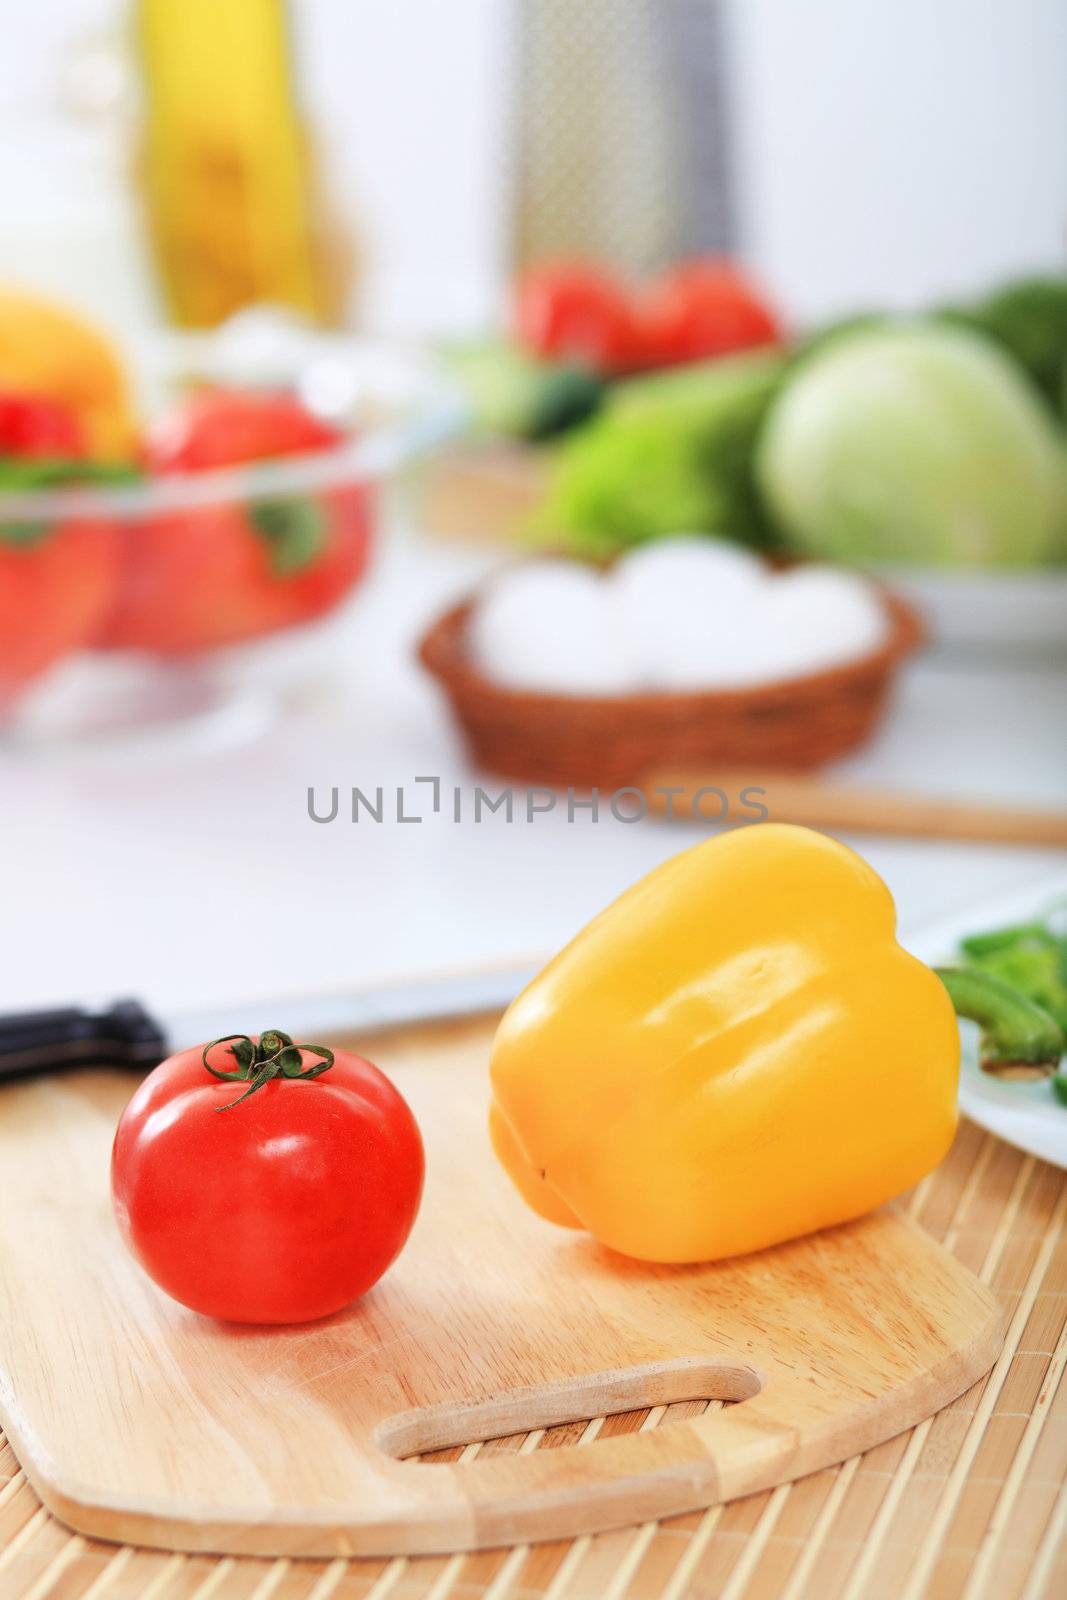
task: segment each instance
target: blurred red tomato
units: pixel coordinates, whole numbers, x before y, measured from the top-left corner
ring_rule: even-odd
[[[639,316],[645,364],[664,365],[706,358],[780,341],[781,331],[774,315],[733,263],[720,257],[681,263],[652,284],[641,299]]]
[[[99,641],[104,647],[140,649],[160,653],[188,653],[238,643],[313,619],[333,608],[361,577],[367,561],[372,523],[370,487],[355,482],[335,490],[256,500],[229,499],[210,506],[163,512],[128,530],[123,571],[117,601]],[[164,475],[297,455],[335,447],[344,436],[305,411],[291,395],[209,390],[194,397],[182,413],[150,438],[145,455],[150,469]]]
[[[86,441],[82,423],[68,407],[47,397],[20,393],[0,392],[0,456],[13,456],[18,458],[67,460],[84,458],[86,452]]]
[[[147,465],[155,472],[195,471],[328,449],[342,442],[342,433],[309,413],[289,391],[263,392],[208,388],[195,393],[180,412],[164,421],[149,437],[146,446]]]
[[[85,520],[54,526],[0,523],[0,709],[6,708],[23,688],[62,657],[91,643],[111,600],[117,578],[119,555],[118,531],[110,524]]]
[[[638,327],[628,290],[606,271],[587,264],[559,262],[528,269],[519,277],[514,294],[514,330],[519,343],[534,355],[586,364],[599,373],[623,372],[640,362]]]
[[[65,656],[90,643],[112,598],[119,555],[117,530],[107,521],[84,519],[56,524],[5,516],[0,499],[0,709],[6,709],[28,684]],[[81,424],[68,407],[45,396],[0,392],[0,491],[29,492],[93,473],[85,463],[86,442]]]
[[[370,543],[370,506],[367,489],[358,486],[314,497],[200,508],[156,516],[129,530],[117,601],[99,641],[110,648],[128,648],[168,654],[188,653],[238,643],[304,622],[328,612],[355,585],[365,569]]]

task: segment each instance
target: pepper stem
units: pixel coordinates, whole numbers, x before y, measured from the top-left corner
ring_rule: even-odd
[[[334,1065],[334,1053],[328,1048],[316,1045],[296,1045],[287,1033],[272,1029],[261,1033],[258,1041],[247,1035],[224,1036],[205,1045],[202,1052],[203,1066],[218,1080],[247,1082],[249,1086],[237,1099],[215,1109],[221,1111],[231,1109],[248,1098],[267,1083],[278,1077],[307,1080],[318,1076]],[[233,1070],[218,1069],[208,1059],[211,1051],[223,1044],[229,1044],[229,1054],[237,1064]],[[319,1058],[312,1066],[304,1067],[302,1051]]]
[[[980,1062],[983,1071],[1013,1080],[1047,1078],[1054,1072],[1065,1049],[1063,1032],[1056,1020],[1042,1007],[1015,988],[989,972],[969,967],[939,967],[934,969],[946,987],[957,1014],[976,1022],[981,1029]]]

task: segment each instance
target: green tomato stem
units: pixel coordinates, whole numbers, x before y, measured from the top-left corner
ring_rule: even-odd
[[[247,1035],[224,1036],[205,1045],[202,1052],[203,1066],[218,1080],[247,1082],[249,1086],[237,1099],[215,1109],[221,1111],[232,1109],[275,1078],[308,1080],[319,1076],[334,1064],[334,1053],[328,1048],[316,1045],[296,1045],[288,1034],[276,1029],[263,1032],[257,1041]],[[208,1058],[211,1051],[223,1044],[229,1044],[229,1053],[237,1064],[233,1070],[225,1070],[214,1067]],[[304,1066],[301,1051],[320,1058],[309,1068]]]

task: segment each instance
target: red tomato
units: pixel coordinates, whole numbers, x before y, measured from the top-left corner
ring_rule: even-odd
[[[338,444],[344,435],[307,411],[289,391],[265,392],[208,388],[195,393],[180,413],[166,420],[146,441],[147,465],[156,472],[193,471],[328,449]]]
[[[126,553],[115,603],[97,642],[106,647],[138,649],[161,654],[191,653],[234,644],[309,621],[329,611],[355,586],[366,566],[370,548],[371,504],[367,487],[354,485],[316,497],[270,502],[251,507],[233,503],[160,515],[126,531]],[[279,532],[268,534],[263,528],[272,523]],[[296,551],[290,563],[285,551]]]
[[[606,271],[581,263],[552,263],[529,269],[521,275],[515,287],[514,320],[516,337],[525,350],[542,357],[581,362],[601,373],[624,371],[640,362],[639,331],[628,291]]]
[[[104,647],[138,649],[163,654],[190,653],[235,644],[311,620],[329,611],[354,587],[366,568],[372,525],[372,496],[368,486],[353,482],[337,490],[251,502],[232,500],[206,507],[162,513],[128,529],[123,574],[116,603],[97,643]],[[305,411],[292,396],[208,390],[196,395],[183,413],[150,440],[146,451],[149,468],[163,474],[208,469],[335,447],[343,436]]]
[[[50,528],[0,523],[0,709],[11,703],[20,691],[58,660],[91,642],[112,599],[118,574],[119,546],[117,530],[109,524],[85,520]]]
[[[81,519],[57,525],[0,518],[0,709],[6,707],[33,680],[66,655],[90,643],[113,596],[118,564],[118,533],[112,525],[97,519]],[[76,476],[86,453],[82,424],[66,406],[44,396],[0,392],[0,489],[9,485],[17,492],[49,486],[51,471],[69,469]],[[29,473],[24,475],[19,464],[29,463]]]
[[[337,1312],[371,1288],[399,1254],[411,1230],[421,1198],[425,1162],[419,1130],[407,1103],[381,1071],[356,1054],[321,1051],[315,1046],[293,1046],[286,1035],[268,1033],[242,1044],[247,1066],[223,1040],[206,1053],[215,1069],[258,1073],[260,1080],[219,1081],[205,1066],[201,1048],[179,1052],[149,1074],[124,1110],[114,1141],[111,1174],[113,1204],[121,1234],[146,1273],[173,1298],[199,1313],[235,1322],[301,1323]],[[264,1078],[262,1062],[279,1064]]]
[[[44,396],[2,392],[0,396],[0,455],[12,455],[19,458],[80,459],[87,454],[84,430],[80,420],[68,407],[57,401]]]
[[[774,316],[739,270],[726,259],[712,258],[679,264],[647,289],[639,311],[646,365],[661,365],[713,357],[746,348],[779,342],[782,333]]]

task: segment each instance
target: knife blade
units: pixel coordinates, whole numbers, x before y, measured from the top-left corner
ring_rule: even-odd
[[[211,1010],[153,1014],[137,999],[123,999],[99,1008],[68,1006],[0,1016],[0,1081],[96,1065],[146,1071],[175,1051],[229,1035],[278,1026],[298,1040],[318,1041],[364,1034],[423,1021],[441,1021],[502,1010],[538,971],[535,966],[439,977],[370,989],[221,1007]]]

